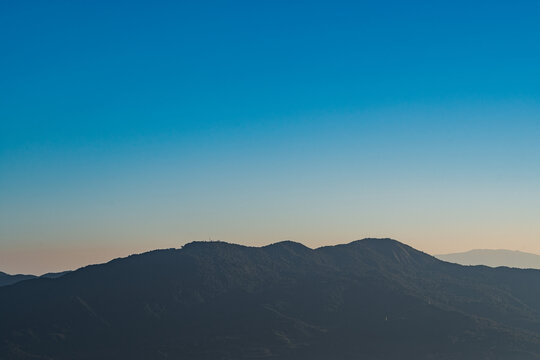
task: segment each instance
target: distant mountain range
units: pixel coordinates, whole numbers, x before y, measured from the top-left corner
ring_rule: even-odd
[[[55,273],[48,273],[40,276],[20,274],[12,275],[5,273],[0,271],[0,286],[5,286],[14,284],[24,280],[34,279],[39,277],[44,278],[56,278],[65,275],[71,271],[67,271]]]
[[[55,279],[37,278],[0,288],[0,359],[55,359],[60,360],[121,359],[264,359],[303,360],[402,359],[519,360],[540,359],[540,271],[505,268],[467,267],[442,261],[396,241],[388,239],[366,239],[349,244],[311,249],[295,242],[283,242],[259,248],[216,242],[195,242],[178,249],[158,250],[80,269]]]
[[[37,276],[31,275],[27,275],[21,274],[11,275],[0,271],[0,286],[4,286],[14,284],[21,281],[35,278]]]
[[[489,250],[479,249],[465,252],[441,255],[436,255],[436,257],[442,260],[463,265],[484,265],[494,267],[504,266],[518,268],[529,268],[540,269],[540,255],[539,255],[517,251],[503,250]]]

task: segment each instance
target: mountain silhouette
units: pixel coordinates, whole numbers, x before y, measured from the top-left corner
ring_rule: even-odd
[[[0,359],[347,359],[497,359],[512,360],[540,358],[540,271],[479,266],[467,267],[445,262],[391,239],[365,239],[347,244],[311,249],[291,240],[262,247],[249,247],[219,242],[193,242],[180,249],[157,250],[79,269],[56,279],[37,278],[0,288]]]
[[[57,278],[66,274],[71,271],[67,271],[54,273],[53,272],[44,274],[40,276],[23,274],[11,275],[0,271],[0,286],[5,286],[10,285],[26,280],[33,279],[41,277],[42,278]]]
[[[36,277],[37,276],[21,274],[11,275],[0,271],[0,286],[4,286],[14,284],[21,281],[31,279]]]
[[[492,267],[497,267],[502,266],[520,268],[529,268],[540,269],[540,255],[532,254],[519,251],[503,250],[476,249],[465,252],[440,255],[436,255],[436,257],[442,260],[463,265],[484,265]]]

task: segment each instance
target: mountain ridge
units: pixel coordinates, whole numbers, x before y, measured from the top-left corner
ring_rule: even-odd
[[[221,242],[194,242],[177,249],[158,250],[113,260],[105,264],[88,266],[56,279],[33,279],[0,289],[0,344],[0,358],[13,359],[138,359],[176,357],[196,359],[326,359],[330,358],[351,359],[362,357],[377,359],[540,359],[540,271],[481,267],[466,267],[442,261],[395,240],[387,239],[365,239],[345,244],[311,249],[299,243],[285,241],[262,247],[251,247]]]
[[[445,261],[457,263],[463,265],[483,265],[493,267],[498,267],[502,266],[520,268],[525,269],[529,268],[534,269],[540,269],[540,255],[515,250],[497,249],[475,249],[464,252],[435,255],[438,258]]]
[[[6,286],[15,284],[22,281],[40,278],[49,278],[51,279],[60,277],[72,271],[70,270],[66,271],[60,272],[50,272],[39,276],[28,274],[9,274],[0,271],[0,286]]]

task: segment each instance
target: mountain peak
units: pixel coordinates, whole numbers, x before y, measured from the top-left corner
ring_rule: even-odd
[[[354,258],[361,257],[365,259],[365,262],[378,267],[390,267],[410,265],[419,266],[430,265],[437,260],[430,255],[417,250],[405,244],[390,238],[364,238],[366,239],[357,240],[347,244],[319,248],[323,252],[340,252],[343,259],[352,257]]]
[[[362,245],[379,246],[397,246],[406,245],[396,240],[389,238],[364,238],[362,239],[353,241],[346,245],[360,244]]]
[[[301,243],[289,240],[284,240],[282,241],[281,241],[264,246],[263,248],[282,248],[300,250],[304,251],[307,250],[313,250],[306,246]]]

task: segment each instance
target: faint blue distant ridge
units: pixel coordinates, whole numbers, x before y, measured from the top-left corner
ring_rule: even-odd
[[[488,249],[476,249],[465,252],[440,255],[435,255],[438,259],[449,262],[457,263],[463,265],[484,265],[492,267],[498,267],[502,266],[518,268],[529,268],[540,269],[540,255],[523,252],[519,251],[505,250],[500,249],[496,250]]]

